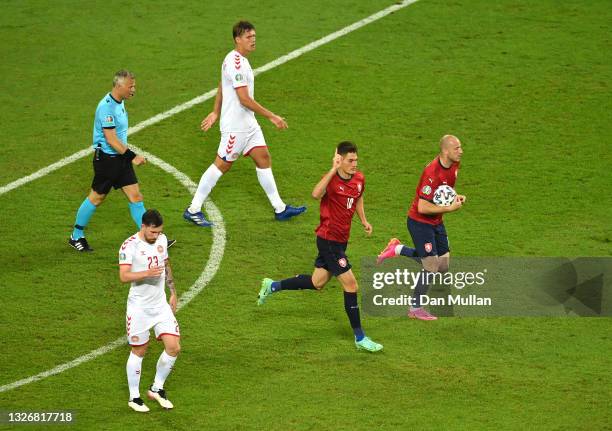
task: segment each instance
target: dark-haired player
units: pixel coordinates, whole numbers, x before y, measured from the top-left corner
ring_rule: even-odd
[[[167,251],[168,241],[163,232],[163,219],[157,210],[149,209],[142,216],[142,223],[140,231],[125,240],[119,251],[119,276],[122,283],[131,283],[127,302],[126,319],[127,342],[132,347],[126,366],[126,370],[130,395],[128,406],[138,412],[145,412],[149,411],[140,396],[139,387],[142,361],[147,349],[150,335],[150,329],[154,329],[157,340],[161,340],[165,346],[158,360],[154,381],[147,393],[148,397],[157,401],[163,408],[172,409],[174,405],[167,399],[164,387],[165,380],[173,369],[180,347],[179,341],[180,335],[179,326],[174,315],[177,304],[177,294]],[[168,286],[170,294],[169,303],[163,286]]]
[[[257,304],[262,305],[268,296],[281,290],[322,289],[333,276],[337,277],[343,288],[345,309],[355,336],[355,343],[358,349],[363,349],[372,352],[382,350],[383,346],[373,341],[365,335],[361,325],[357,295],[358,285],[345,251],[348,243],[352,219],[356,211],[367,234],[371,234],[372,228],[365,215],[363,197],[365,186],[364,174],[357,170],[357,148],[353,143],[346,141],[340,143],[337,147],[331,168],[314,188],[312,194],[313,198],[320,199],[320,223],[316,230],[316,240],[318,255],[314,263],[315,268],[312,275],[302,275],[279,281],[274,281],[268,278],[263,279]]]
[[[234,49],[224,58],[221,73],[221,81],[218,88],[213,111],[201,122],[201,129],[208,131],[220,116],[221,139],[215,160],[202,175],[190,205],[183,213],[184,219],[202,227],[212,226],[202,212],[202,205],[222,175],[229,171],[233,163],[242,155],[251,157],[255,163],[257,176],[260,184],[267,196],[274,210],[276,220],[282,221],[287,220],[304,212],[306,207],[295,207],[285,204],[279,194],[271,167],[271,157],[261,129],[255,117],[256,113],[267,118],[280,130],[288,127],[284,119],[265,108],[254,99],[254,73],[247,58],[256,48],[256,35],[254,26],[246,21],[239,21],[233,28]]]
[[[413,302],[408,313],[408,317],[422,320],[436,320],[437,318],[422,307],[421,296],[427,294],[429,274],[448,271],[450,255],[449,242],[442,218],[443,214],[456,211],[462,207],[466,199],[465,195],[457,195],[451,206],[439,206],[433,203],[434,192],[440,186],[444,184],[454,188],[463,151],[459,139],[452,135],[444,135],[440,141],[440,153],[434,160],[427,165],[422,174],[416,189],[416,193],[408,214],[407,226],[413,241],[415,248],[406,247],[396,238],[391,239],[386,247],[378,257],[378,263],[392,257],[402,255],[420,261],[424,269],[414,289]]]

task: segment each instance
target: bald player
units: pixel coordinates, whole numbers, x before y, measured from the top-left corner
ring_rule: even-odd
[[[404,245],[396,238],[391,239],[386,247],[377,258],[379,264],[385,260],[400,255],[415,259],[421,263],[423,267],[422,275],[414,288],[414,293],[408,315],[411,318],[422,320],[434,320],[438,318],[422,308],[421,296],[427,294],[429,274],[448,271],[449,266],[450,250],[447,234],[442,218],[444,214],[459,210],[466,201],[466,196],[457,194],[451,206],[439,206],[433,203],[433,196],[436,189],[443,184],[454,188],[463,151],[460,140],[452,135],[444,135],[440,141],[440,153],[425,168],[420,178],[412,204],[408,213],[407,226],[413,241],[415,249]]]

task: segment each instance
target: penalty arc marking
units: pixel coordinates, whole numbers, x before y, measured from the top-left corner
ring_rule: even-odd
[[[226,239],[225,225],[221,212],[211,200],[207,200],[204,208],[209,218],[214,224],[212,228],[213,241],[208,260],[199,277],[187,291],[181,295],[177,305],[177,311],[188,304],[194,297],[198,295],[213,278],[218,270],[224,254]],[[120,346],[125,346],[127,342],[124,335],[101,347],[75,359],[38,374],[1,386],[0,393],[58,374],[94,359]],[[132,147],[147,158],[149,162],[157,166],[177,179],[191,194],[195,193],[197,186],[188,176],[181,172],[173,166],[153,155],[137,148]]]
[[[212,228],[213,236],[213,244],[207,264],[200,276],[187,292],[182,295],[178,305],[179,310],[188,303],[199,293],[214,276],[220,264],[225,249],[225,230],[222,215],[212,201],[208,200],[205,204],[205,209],[210,219],[216,225]],[[324,37],[310,43],[270,62],[254,70],[255,75],[268,71],[332,41],[380,19],[414,3],[419,0],[403,0]],[[74,360],[33,376],[4,385],[0,387],[0,393],[28,384],[62,372],[102,355],[125,343],[124,337],[120,337],[114,341]],[[52,172],[80,159],[92,153],[91,148],[86,148],[71,155],[33,173],[0,187],[0,196],[23,185],[47,175]],[[215,88],[167,111],[158,114],[128,129],[129,136],[210,99],[216,95]],[[184,174],[162,160],[133,146],[133,148],[165,171],[171,174],[193,194],[197,186]]]

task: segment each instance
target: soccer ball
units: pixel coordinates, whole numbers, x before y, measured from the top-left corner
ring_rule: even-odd
[[[445,184],[441,185],[435,190],[433,198],[433,202],[435,205],[442,206],[446,207],[451,205],[456,197],[456,193],[454,189],[448,185]]]

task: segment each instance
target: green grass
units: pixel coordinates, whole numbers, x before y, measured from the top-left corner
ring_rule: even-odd
[[[256,78],[256,99],[288,120],[290,128],[282,133],[260,118],[270,149],[279,190],[287,203],[307,203],[310,211],[290,223],[276,224],[249,159],[238,161],[210,196],[224,215],[228,242],[220,269],[206,289],[178,314],[184,348],[166,387],[177,409],[164,413],[150,403],[153,413],[139,418],[126,408],[125,347],[58,375],[1,394],[0,410],[76,409],[78,429],[277,429],[281,430],[362,429],[609,429],[612,378],[607,357],[611,348],[609,319],[449,318],[428,325],[396,318],[363,318],[367,334],[386,345],[382,355],[358,354],[354,348],[337,281],[321,292],[280,293],[262,307],[254,306],[260,280],[310,272],[315,254],[314,229],[318,221],[317,204],[308,197],[313,186],[330,165],[334,144],[348,138],[360,146],[360,165],[366,176],[366,212],[375,232],[368,239],[356,222],[348,253],[358,275],[362,256],[374,256],[392,235],[408,240],[404,218],[423,166],[435,155],[437,139],[446,132],[462,138],[465,154],[456,188],[469,197],[465,208],[445,219],[455,254],[465,256],[609,256],[612,252],[609,218],[612,157],[608,151],[612,41],[608,28],[612,13],[608,2],[564,3],[549,1],[454,2],[423,0]],[[244,16],[257,24],[258,48],[250,60],[255,68],[387,6],[392,2],[264,2],[237,16],[235,6],[221,2],[133,5],[117,2],[87,5],[74,2],[6,2],[0,22],[2,45],[0,184],[9,183],[89,145],[93,112],[117,68],[128,67],[137,74],[138,95],[127,104],[132,125],[216,87],[221,59],[231,47],[231,23]],[[0,334],[5,345],[0,372],[0,384],[6,384],[66,362],[122,336],[127,289],[117,278],[117,248],[134,229],[122,193],[114,191],[93,218],[87,234],[96,253],[79,256],[65,245],[77,209],[91,182],[91,160],[83,159],[0,197],[0,277],[2,316]],[[201,272],[210,251],[211,233],[185,224],[180,215],[191,198],[188,191],[161,170],[150,165],[137,170],[147,206],[161,209],[169,235],[180,241],[170,254],[180,292],[187,290]],[[214,157],[219,137],[218,127],[204,136],[197,127],[212,105],[212,100],[131,136],[129,141],[167,161],[196,181]],[[151,381],[160,346],[153,345],[143,364],[142,390]]]

